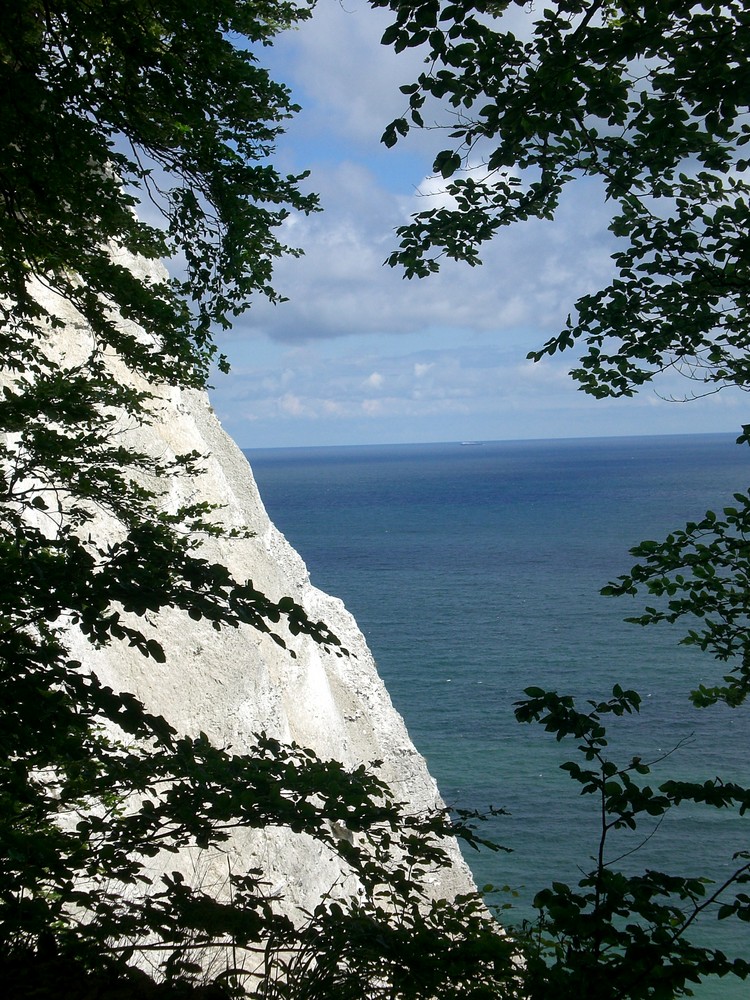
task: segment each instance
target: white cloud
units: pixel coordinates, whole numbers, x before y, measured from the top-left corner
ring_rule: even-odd
[[[404,281],[400,273],[382,265],[386,256],[395,246],[394,227],[398,224],[402,199],[385,190],[370,171],[346,162],[332,169],[321,185],[326,212],[300,221],[294,235],[305,251],[305,258],[281,260],[275,282],[290,301],[274,308],[260,301],[237,327],[240,334],[252,328],[284,343],[302,343],[360,333],[405,334],[428,328],[457,328],[467,331],[533,330],[536,338],[529,348],[559,331],[578,294],[598,289],[610,273],[607,211],[585,186],[571,191],[563,204],[556,224],[534,220],[501,233],[484,251],[485,265],[475,268],[447,261],[440,273],[424,280]]]
[[[218,381],[214,402],[227,427],[242,445],[500,438],[639,431],[638,415],[673,412],[676,430],[684,426],[686,407],[651,406],[648,395],[622,403],[596,403],[575,390],[566,373],[573,359],[555,357],[535,366],[524,361],[525,354],[559,332],[578,295],[600,288],[610,278],[613,238],[607,231],[608,211],[594,182],[584,181],[565,191],[555,223],[533,220],[502,232],[484,250],[484,266],[474,268],[449,262],[430,279],[407,281],[382,263],[396,245],[394,231],[410,214],[444,202],[443,181],[427,178],[435,151],[445,142],[442,131],[415,132],[389,152],[378,141],[385,124],[404,110],[405,99],[397,87],[421,71],[419,52],[397,57],[378,42],[389,15],[371,10],[364,0],[319,0],[312,22],[289,34],[270,54],[275,75],[297,86],[303,111],[279,146],[278,162],[284,170],[313,169],[306,188],[319,191],[324,213],[287,220],[285,236],[305,249],[305,258],[280,260],[274,284],[290,301],[274,308],[260,301],[220,343],[235,367],[231,379]],[[725,412],[710,401],[702,412]],[[735,423],[731,405],[724,426]],[[702,429],[724,429],[707,422]]]
[[[298,416],[309,415],[306,408],[299,397],[291,393],[288,393],[279,399],[279,407],[283,412],[292,416]]]
[[[422,67],[420,54],[412,49],[400,54],[380,44],[380,37],[391,19],[387,12],[372,9],[364,0],[349,0],[344,4],[334,0],[319,0],[311,20],[277,40],[275,59],[285,80],[294,86],[307,110],[308,120],[302,126],[334,133],[350,142],[372,145],[377,143],[386,124],[393,118],[402,114],[407,100],[399,91],[399,86],[416,78]]]
[[[356,334],[405,335],[428,329],[454,329],[466,334],[528,330],[534,334],[529,348],[558,331],[578,294],[599,287],[609,272],[606,210],[584,185],[563,202],[557,224],[533,221],[503,232],[484,252],[485,266],[474,268],[447,262],[440,274],[423,281],[403,281],[401,274],[382,265],[397,244],[393,229],[412,213],[445,202],[443,180],[427,177],[434,153],[446,142],[441,130],[417,130],[389,151],[378,141],[384,125],[404,111],[406,100],[397,87],[422,71],[421,54],[413,50],[397,55],[378,41],[392,15],[371,9],[365,0],[319,0],[311,21],[284,36],[270,52],[273,73],[292,84],[303,108],[279,150],[290,169],[313,168],[309,186],[319,191],[324,213],[306,217],[297,216],[287,224],[289,240],[303,247],[307,256],[278,262],[275,284],[291,301],[274,308],[261,301],[238,325],[237,336],[247,336],[255,331],[283,344],[301,344]],[[522,12],[512,17],[520,24],[529,18]],[[234,338],[226,342],[231,357]]]
[[[741,421],[742,399],[730,395],[713,397],[688,407],[665,403],[646,391],[634,400],[596,401],[577,391],[568,376],[566,358],[553,358],[536,365],[519,359],[518,350],[487,343],[404,352],[400,339],[378,339],[376,371],[373,355],[338,350],[335,341],[322,342],[294,364],[287,353],[285,392],[271,386],[269,369],[249,367],[218,386],[212,398],[223,424],[243,447],[257,446],[412,441],[582,436],[598,434],[730,430]],[[389,392],[375,396],[366,384],[369,374],[380,374]]]

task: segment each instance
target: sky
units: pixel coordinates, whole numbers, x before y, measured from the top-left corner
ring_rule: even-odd
[[[283,237],[306,252],[302,258],[285,258],[276,267],[274,286],[289,300],[275,307],[259,300],[218,343],[233,367],[230,375],[215,374],[211,401],[224,427],[242,448],[289,447],[738,431],[745,418],[740,393],[726,391],[692,402],[671,402],[664,396],[685,394],[687,385],[663,383],[628,400],[597,401],[581,393],[567,374],[576,359],[572,353],[533,364],[525,356],[561,330],[577,296],[603,287],[611,272],[607,209],[594,182],[570,184],[555,222],[533,220],[503,232],[484,250],[482,267],[446,263],[438,275],[409,281],[383,263],[397,243],[393,230],[415,212],[439,203],[441,186],[429,175],[434,156],[445,144],[438,129],[415,131],[389,151],[378,141],[386,125],[407,107],[399,86],[415,79],[422,65],[414,52],[397,55],[378,42],[390,18],[361,0],[319,0],[312,20],[279,37],[273,49],[261,53],[275,78],[287,83],[302,110],[279,141],[274,163],[285,172],[311,171],[306,190],[318,192],[323,212],[289,219]]]

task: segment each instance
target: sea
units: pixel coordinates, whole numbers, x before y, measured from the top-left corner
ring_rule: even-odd
[[[559,765],[577,756],[575,743],[558,742],[540,726],[517,723],[513,707],[530,685],[573,695],[581,706],[610,696],[614,684],[637,690],[643,699],[640,713],[611,721],[611,759],[622,762],[635,754],[656,763],[649,780],[721,778],[750,783],[750,709],[694,709],[687,696],[692,687],[720,679],[725,665],[679,642],[685,628],[667,625],[645,627],[624,622],[647,604],[647,598],[603,598],[599,590],[634,565],[629,549],[642,539],[660,539],[710,510],[719,511],[750,483],[750,452],[730,434],[561,440],[456,442],[404,445],[246,450],[269,515],[306,562],[314,585],[343,599],[364,632],[393,701],[449,805],[468,810],[504,810],[480,825],[480,834],[511,851],[465,851],[478,885],[495,887],[489,898],[507,924],[533,919],[534,894],[554,880],[573,884],[592,867],[599,832],[595,796],[584,796]],[[628,871],[651,869],[723,880],[734,868],[733,853],[750,848],[750,815],[692,806],[640,827],[636,835],[614,832],[607,850]],[[750,925],[706,916],[692,936],[750,960]],[[735,1000],[750,996],[750,985],[730,977],[695,988],[702,1000]]]

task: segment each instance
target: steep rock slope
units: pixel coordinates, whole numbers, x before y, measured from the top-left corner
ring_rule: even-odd
[[[164,716],[179,732],[194,735],[202,731],[215,743],[240,753],[250,750],[257,732],[312,749],[319,757],[334,759],[351,768],[381,762],[378,772],[409,812],[420,813],[440,805],[437,788],[380,679],[363,635],[341,601],[322,593],[311,584],[304,562],[268,519],[246,458],[222,429],[203,392],[163,387],[153,397],[151,422],[134,424],[123,417],[118,432],[127,446],[166,462],[175,455],[195,451],[203,456],[201,475],[172,478],[161,496],[164,509],[171,512],[186,503],[206,502],[221,506],[216,518],[227,527],[251,532],[251,538],[206,538],[202,554],[227,566],[237,580],[249,579],[273,601],[289,595],[314,620],[323,621],[339,638],[349,655],[323,648],[308,637],[284,635],[287,650],[247,625],[215,631],[208,622],[191,620],[183,613],[167,608],[147,624],[166,652],[166,663],[159,664],[120,642],[97,650],[73,630],[70,635],[71,652],[116,690],[133,692],[151,712]],[[227,867],[237,872],[259,864],[288,903],[309,909],[335,887],[346,888],[340,860],[319,842],[280,828],[261,832],[238,831],[222,854],[194,853],[178,862],[172,855],[166,861],[170,870],[180,866],[193,881],[225,887]],[[56,334],[51,349],[69,365],[90,350],[90,336],[71,307],[41,289],[38,294],[66,323]],[[447,897],[474,889],[470,874],[455,844],[447,845],[454,864],[428,876],[430,894]],[[116,536],[118,526],[102,516],[93,529],[99,541]],[[120,378],[141,387],[132,373],[115,358],[109,360]]]
[[[222,504],[221,518],[228,527],[249,528],[255,535],[249,539],[209,540],[205,546],[206,557],[226,564],[238,580],[248,578],[273,601],[290,595],[313,620],[321,620],[338,636],[349,655],[325,649],[306,636],[284,637],[296,657],[247,625],[215,632],[209,625],[166,610],[152,624],[168,660],[159,665],[121,644],[85,654],[101,678],[114,688],[132,691],[151,711],[164,715],[179,732],[204,732],[215,742],[241,752],[250,749],[253,734],[263,731],[285,742],[295,742],[351,767],[382,761],[379,773],[410,811],[421,812],[439,804],[437,788],[380,679],[364,637],[340,600],[322,593],[311,584],[305,563],[268,519],[246,458],[221,428],[203,393],[172,390],[159,408],[154,425],[129,432],[135,445],[168,459],[170,454],[196,449],[206,456],[204,473],[200,478],[175,479],[163,501],[171,508],[185,502],[205,501]],[[317,843],[278,831],[235,840],[239,866],[257,857],[288,900],[308,907],[331,889],[340,877],[338,866]],[[434,893],[448,896],[472,888],[469,873],[455,849],[455,868],[435,875]]]

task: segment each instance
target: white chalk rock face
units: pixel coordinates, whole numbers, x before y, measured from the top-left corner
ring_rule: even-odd
[[[420,813],[440,804],[437,788],[380,679],[363,635],[341,601],[314,588],[304,563],[268,518],[245,456],[222,429],[203,392],[168,388],[156,391],[151,424],[123,427],[123,443],[165,461],[176,455],[196,451],[205,456],[203,475],[172,478],[161,499],[165,509],[174,510],[184,503],[206,502],[222,506],[217,518],[229,528],[249,529],[252,538],[207,538],[202,555],[227,566],[236,580],[249,580],[274,602],[287,595],[304,608],[311,620],[324,622],[340,639],[349,656],[329,652],[307,636],[286,637],[287,650],[249,626],[217,630],[176,610],[166,609],[147,624],[166,652],[166,663],[159,664],[120,642],[96,651],[78,634],[71,635],[71,652],[115,690],[133,692],[150,711],[164,716],[178,732],[194,735],[202,731],[216,744],[241,753],[250,750],[259,732],[312,749],[319,757],[334,759],[351,768],[383,761],[378,772],[409,812]],[[261,864],[273,886],[291,905],[312,908],[344,878],[340,861],[324,846],[308,837],[276,829],[267,831],[240,831],[226,848],[234,872]],[[454,865],[430,875],[430,895],[448,898],[474,889],[471,876],[455,844],[448,845]],[[72,360],[86,348],[87,333],[68,306],[58,301],[54,309],[67,319],[54,350]],[[226,856],[191,857],[189,864],[202,884],[227,878]],[[120,378],[134,382],[134,375],[114,361]],[[117,527],[103,521],[97,530],[104,535]]]

